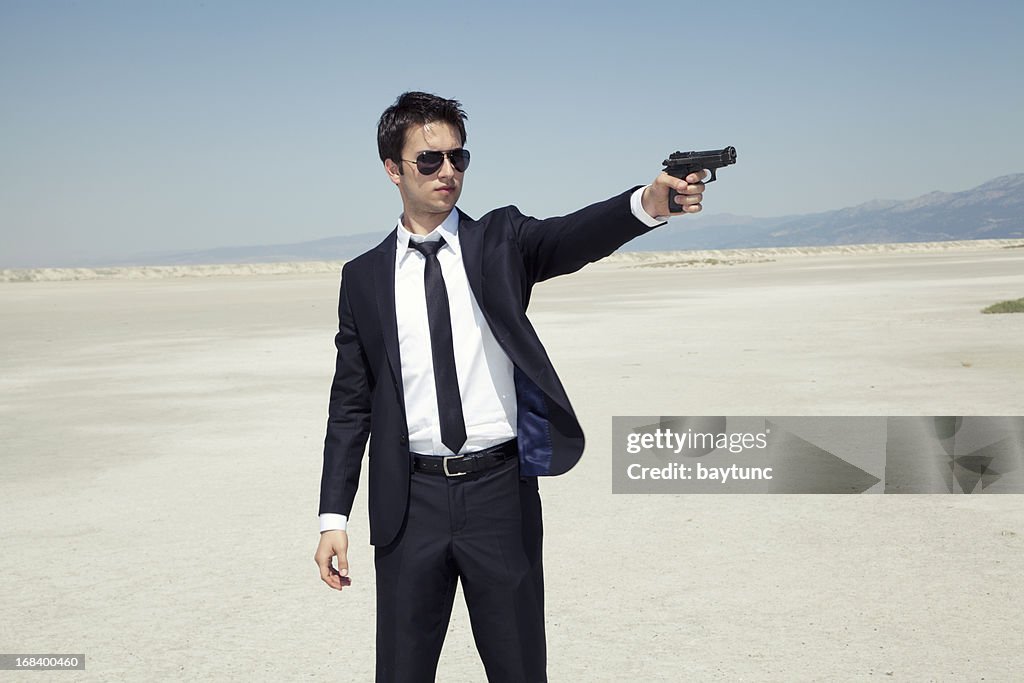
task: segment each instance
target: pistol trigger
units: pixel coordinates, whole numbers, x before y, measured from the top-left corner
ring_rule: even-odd
[[[716,169],[708,169],[710,173],[710,178],[704,181],[706,183],[705,184],[716,181],[717,180],[716,173]]]

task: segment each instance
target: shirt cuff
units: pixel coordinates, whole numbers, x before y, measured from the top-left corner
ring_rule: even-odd
[[[340,530],[347,531],[347,515],[332,513],[324,513],[319,515],[320,525],[320,532],[335,530]]]
[[[656,227],[666,222],[668,217],[651,217],[644,209],[642,203],[642,195],[647,186],[639,188],[631,195],[630,204],[631,210],[634,216],[648,227]]]

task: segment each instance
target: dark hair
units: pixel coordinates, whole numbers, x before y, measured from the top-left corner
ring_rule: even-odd
[[[458,101],[439,97],[428,93],[413,91],[401,94],[392,105],[385,110],[379,119],[377,137],[379,154],[382,162],[389,158],[399,163],[407,129],[411,126],[422,126],[429,123],[440,122],[447,123],[458,130],[463,146],[466,140],[466,132],[464,121],[467,117]]]

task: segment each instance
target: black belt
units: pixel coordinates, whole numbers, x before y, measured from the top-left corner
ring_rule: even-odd
[[[412,453],[414,470],[420,472],[455,477],[486,470],[496,467],[509,460],[518,456],[517,441],[513,439],[506,442],[482,451],[458,456],[448,456],[426,455]]]

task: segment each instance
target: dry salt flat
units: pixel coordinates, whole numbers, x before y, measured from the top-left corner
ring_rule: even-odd
[[[1018,680],[1024,660],[1019,634],[1024,568],[1024,498],[1018,495],[700,495],[612,495],[611,416],[623,415],[1021,415],[1024,402],[1024,315],[981,315],[984,305],[1024,296],[1024,251],[1019,242],[993,242],[663,254],[622,254],[536,288],[531,313],[588,433],[588,451],[573,472],[541,483],[545,512],[549,673],[552,681]],[[363,493],[357,498],[351,535],[352,588],[338,594],[321,585],[313,560],[321,446],[333,355],[338,263],[146,269],[0,272],[0,506],[3,552],[0,558],[0,651],[86,654],[86,671],[60,675],[73,680],[373,680],[374,584]],[[439,670],[440,681],[484,681],[462,600],[458,600]]]

